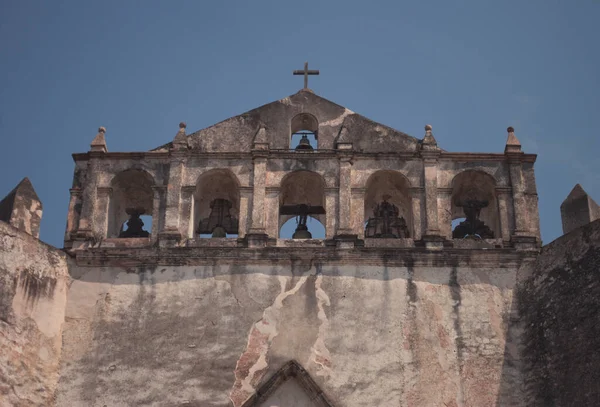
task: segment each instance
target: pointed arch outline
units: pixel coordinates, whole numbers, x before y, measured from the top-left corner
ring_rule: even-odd
[[[260,403],[266,401],[269,396],[278,388],[288,380],[292,378],[296,379],[298,383],[308,394],[312,396],[311,400],[319,407],[334,407],[320,388],[305,369],[295,360],[290,360],[281,368],[276,372],[264,383],[256,390],[255,394],[242,404],[242,407],[258,407]]]

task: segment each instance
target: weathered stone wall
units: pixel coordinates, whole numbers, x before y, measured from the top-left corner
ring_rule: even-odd
[[[62,342],[62,327],[67,297],[67,287],[69,279],[66,256],[63,252],[42,243],[38,239],[3,222],[0,222],[0,406],[48,406],[52,404],[58,378],[58,371]]]
[[[531,275],[526,281],[519,293],[519,307],[524,328],[523,341],[523,352],[529,406],[600,406],[600,220],[577,229],[545,246],[536,262]]]
[[[377,260],[367,259],[369,250],[332,251],[324,248],[242,250],[246,254],[237,254],[236,249],[221,250],[219,256],[206,256],[206,249],[181,249],[145,256],[148,263],[158,259],[170,266],[139,266],[122,251],[88,251],[71,273],[74,280],[69,291],[60,383],[57,395],[57,406],[133,406],[138,405],[239,406],[288,361],[295,360],[304,367],[334,406],[454,406],[523,405],[518,357],[518,336],[508,328],[515,314],[513,294],[523,254],[502,250],[445,253],[388,251]],[[329,251],[329,260],[319,259],[319,252]],[[298,385],[285,384],[297,393]],[[284,395],[276,390],[274,400]]]

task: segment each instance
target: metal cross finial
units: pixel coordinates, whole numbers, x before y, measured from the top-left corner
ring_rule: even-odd
[[[303,75],[304,77],[304,89],[308,89],[308,75],[319,75],[319,70],[308,70],[308,62],[305,62],[304,66],[304,70],[295,70],[293,71],[293,75]]]

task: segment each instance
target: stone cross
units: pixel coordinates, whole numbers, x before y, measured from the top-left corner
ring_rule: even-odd
[[[293,71],[293,75],[303,75],[304,77],[304,89],[308,89],[308,75],[319,75],[319,70],[308,70],[308,62],[305,62],[304,66],[304,70],[295,70]]]

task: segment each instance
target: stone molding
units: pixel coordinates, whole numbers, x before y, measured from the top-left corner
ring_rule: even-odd
[[[98,196],[111,196],[113,191],[113,188],[111,187],[99,187],[98,186],[97,191]]]
[[[318,263],[324,265],[367,265],[371,266],[384,265],[396,267],[422,266],[437,267],[451,267],[457,264],[467,264],[471,267],[480,267],[511,268],[518,267],[525,258],[538,255],[535,250],[525,252],[512,248],[491,248],[487,250],[477,250],[446,247],[434,249],[407,247],[408,248],[396,247],[389,248],[375,247],[371,248],[357,247],[340,250],[333,246],[315,247],[314,245],[287,247],[256,246],[252,247],[180,247],[175,251],[167,247],[148,246],[144,248],[116,247],[89,248],[85,250],[76,250],[72,252],[76,257],[77,264],[83,267],[112,266],[121,266],[126,263],[132,266],[142,264],[147,266],[186,265],[211,265],[217,260],[230,264],[267,264],[304,261],[308,264]],[[174,239],[178,236],[168,236]]]

